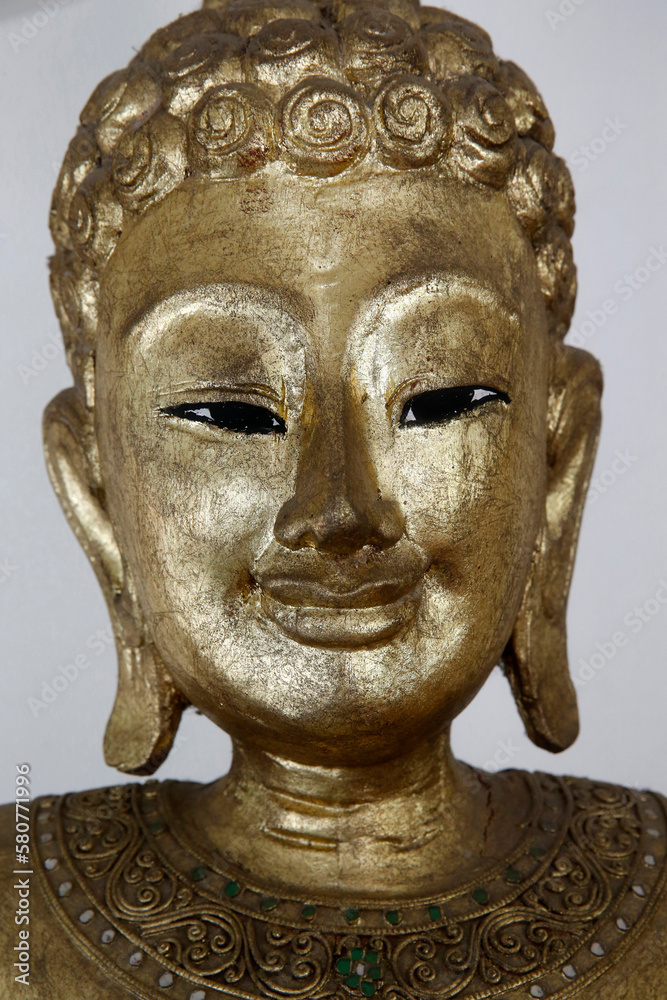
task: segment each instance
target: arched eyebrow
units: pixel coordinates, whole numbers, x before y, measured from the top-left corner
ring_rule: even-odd
[[[410,300],[425,292],[437,296],[442,296],[443,300],[455,304],[457,300],[473,301],[490,310],[503,316],[508,323],[514,326],[519,326],[521,322],[521,314],[517,305],[497,289],[468,274],[455,272],[444,274],[438,272],[411,278],[399,279],[383,287],[377,292],[367,298],[360,308],[357,325],[366,327],[365,333],[370,333],[383,318],[394,310],[403,313],[410,309]]]
[[[234,315],[262,322],[266,330],[278,340],[278,331],[282,325],[275,320],[281,320],[284,327],[285,322],[294,330],[302,325],[293,307],[278,293],[255,285],[242,283],[221,283],[191,288],[176,292],[153,304],[140,315],[129,322],[124,331],[124,336],[138,338],[142,345],[149,346],[154,340],[174,323],[193,316],[217,315],[228,317]]]

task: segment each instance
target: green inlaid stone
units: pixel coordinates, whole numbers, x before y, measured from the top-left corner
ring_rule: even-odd
[[[515,883],[520,883],[522,880],[522,874],[516,869],[511,867],[505,872],[505,877],[508,882]]]
[[[534,846],[530,848],[530,853],[533,858],[539,859],[545,855],[546,851],[542,847],[538,846]]]
[[[231,880],[226,886],[224,891],[226,896],[233,898],[237,896],[241,890],[237,882]]]
[[[399,911],[395,910],[390,910],[385,913],[385,918],[389,923],[393,925],[397,925],[400,921],[400,916]]]
[[[149,832],[154,835],[157,835],[165,829],[165,824],[161,821],[154,821],[149,826]]]
[[[315,905],[307,904],[302,907],[301,914],[302,918],[306,919],[310,919],[315,916],[316,910]]]
[[[261,909],[264,911],[270,911],[276,908],[278,904],[278,900],[274,897],[264,897],[261,901]]]
[[[549,820],[544,820],[541,824],[542,829],[546,832],[551,833],[555,833],[557,828],[555,823]]]
[[[429,909],[429,916],[432,921],[436,921],[441,919],[442,915],[441,908],[437,906],[431,906]]]
[[[368,997],[372,997],[375,992],[375,987],[373,983],[368,981],[363,981],[361,984],[361,991],[364,996]]]
[[[338,972],[344,975],[349,975],[351,968],[351,960],[348,958],[342,958],[338,960],[336,967]]]
[[[359,918],[359,911],[354,908],[348,908],[345,912],[345,917],[348,923],[352,923],[356,922]]]
[[[374,980],[378,980],[382,978],[382,971],[379,965],[375,965],[370,969],[368,974],[370,978]]]
[[[352,960],[358,962],[362,960],[363,956],[363,950],[360,948],[353,948],[351,951]]]
[[[478,888],[473,891],[472,896],[477,903],[481,905],[486,905],[489,900],[488,892],[482,888]]]
[[[357,975],[351,975],[345,979],[345,984],[349,987],[354,989],[359,986],[360,981],[360,977]]]
[[[376,964],[378,959],[377,951],[370,951],[366,950],[364,957],[364,961],[370,964]]]
[[[204,867],[200,866],[196,866],[192,871],[192,876],[193,880],[197,881],[201,880],[206,877],[207,871]]]

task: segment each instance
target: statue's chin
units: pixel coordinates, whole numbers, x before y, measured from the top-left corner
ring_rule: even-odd
[[[298,608],[273,602],[268,610],[241,620],[230,618],[197,647],[174,652],[174,644],[159,647],[176,684],[189,701],[235,739],[261,746],[271,753],[315,764],[352,765],[385,760],[436,735],[450,724],[485,682],[503,648],[476,649],[479,631],[459,628],[459,615],[429,629],[413,592],[407,597],[383,606],[358,609]]]

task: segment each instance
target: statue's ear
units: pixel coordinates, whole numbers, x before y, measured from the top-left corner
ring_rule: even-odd
[[[560,344],[554,349],[549,402],[548,471],[546,503],[542,527],[538,535],[521,608],[510,640],[503,656],[503,664],[529,737],[540,747],[556,753],[568,748],[578,736],[579,722],[575,690],[569,675],[566,634],[566,609],[582,513],[595,457],[601,419],[602,374],[598,361],[586,352]]]
[[[106,508],[92,416],[78,392],[73,388],[64,391],[51,401],[44,414],[44,443],[48,471],[52,484],[69,523],[93,566],[105,596],[116,640],[119,673],[116,701],[105,733],[104,750],[106,763],[128,774],[151,774],[165,760],[177,730],[184,703],[153,644],[147,640],[138,601],[123,561]]]

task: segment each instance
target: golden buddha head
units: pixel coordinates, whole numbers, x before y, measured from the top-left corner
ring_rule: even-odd
[[[592,356],[562,344],[574,307],[576,280],[571,248],[575,199],[567,167],[553,152],[554,130],[539,93],[518,66],[497,59],[485,32],[451,13],[404,0],[235,0],[211,3],[156,33],[125,69],[104,81],[86,104],[52,203],[52,288],[75,384],[51,403],[44,418],[47,462],[59,499],[105,590],[119,652],[119,689],[105,741],[106,761],[130,773],[149,773],[165,758],[183,706],[190,702],[233,735],[289,759],[340,766],[384,760],[445,730],[502,659],[531,739],[554,751],[570,745],[577,733],[576,703],[566,664],[565,610],[581,514],[599,430],[600,370]]]

